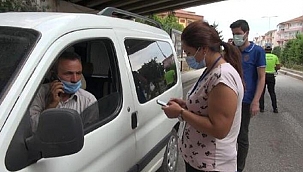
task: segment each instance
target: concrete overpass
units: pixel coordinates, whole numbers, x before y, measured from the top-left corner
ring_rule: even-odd
[[[114,7],[131,12],[142,15],[148,15],[153,14],[181,9],[208,4],[223,1],[225,0],[65,0],[65,1],[81,6],[98,11],[100,11],[107,7]]]

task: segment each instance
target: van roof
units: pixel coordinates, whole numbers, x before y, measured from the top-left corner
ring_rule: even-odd
[[[77,30],[92,28],[118,28],[148,32],[155,34],[163,35],[164,34],[168,36],[166,32],[161,29],[155,27],[125,19],[121,19],[113,17],[109,17],[95,14],[75,13],[69,13],[47,12],[9,12],[5,13],[0,13],[0,25],[3,26],[17,27],[34,29],[43,33],[48,31],[51,29],[54,31],[64,32],[66,33],[70,31]]]

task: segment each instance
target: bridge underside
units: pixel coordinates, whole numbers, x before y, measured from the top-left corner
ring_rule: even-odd
[[[218,2],[223,1],[225,0],[66,0],[66,1],[79,5],[83,6],[100,11],[107,7],[114,7],[131,12],[142,15],[147,15],[154,14],[176,10],[202,5]]]

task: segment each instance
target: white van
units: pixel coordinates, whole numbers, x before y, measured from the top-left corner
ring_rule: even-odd
[[[117,17],[133,18],[139,16],[113,8],[108,8],[97,14],[55,13],[29,13],[9,12],[0,14],[0,138],[0,171],[57,172],[98,172],[151,171],[175,171],[178,156],[177,139],[176,131],[178,126],[178,120],[168,119],[156,102],[157,98],[166,102],[172,97],[182,98],[182,85],[175,52],[169,35],[161,29],[131,20],[121,19]],[[37,130],[33,135],[30,123],[30,108],[32,101],[41,85],[50,82],[50,70],[58,57],[65,51],[72,51],[81,56],[84,89],[93,94],[97,100],[96,104],[99,110],[98,121],[87,126],[82,125],[81,114],[72,109],[50,109],[41,113]],[[173,84],[167,85],[165,78],[166,70],[173,70],[175,75]],[[142,17],[139,21],[148,20]],[[139,75],[144,81],[137,78]],[[105,15],[111,15],[115,17],[110,17]]]

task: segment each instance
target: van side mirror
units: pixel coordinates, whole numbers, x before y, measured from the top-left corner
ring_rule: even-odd
[[[26,145],[30,152],[31,150],[40,152],[43,158],[63,156],[73,154],[78,152],[82,149],[84,142],[84,134],[82,121],[80,116],[78,112],[74,110],[70,109],[61,109],[55,108],[57,109],[50,109],[46,110],[40,114],[38,126],[36,132],[30,137],[26,139]]]

